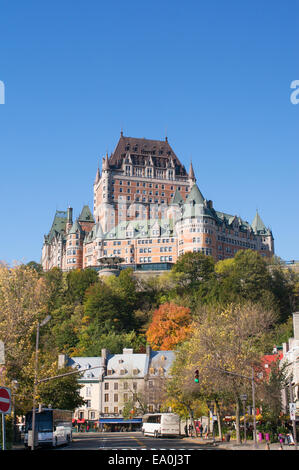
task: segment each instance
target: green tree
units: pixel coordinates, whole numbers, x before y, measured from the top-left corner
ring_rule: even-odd
[[[86,290],[94,283],[98,282],[99,278],[98,279],[98,274],[95,270],[86,268],[88,269],[83,269],[85,270],[79,269],[73,270],[67,273],[66,278],[67,287],[66,298],[68,302],[73,303],[80,302],[78,303],[83,303],[84,298]]]
[[[85,400],[81,397],[80,392],[81,387],[78,382],[80,375],[78,372],[78,374],[74,374],[47,381],[39,385],[39,402],[45,405],[51,404],[52,408],[64,409],[73,411],[77,408],[82,406],[85,404]],[[60,369],[56,371],[56,375],[73,372],[73,368],[65,367],[67,368]]]
[[[189,290],[197,288],[203,283],[209,281],[214,275],[214,259],[210,256],[205,256],[204,254],[196,252],[197,253],[188,252],[178,257],[177,261],[172,269],[173,273],[179,274],[178,281],[181,286]]]

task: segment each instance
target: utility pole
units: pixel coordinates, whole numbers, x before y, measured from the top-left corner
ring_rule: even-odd
[[[296,427],[296,418],[295,414],[293,417],[291,412],[290,410],[290,417],[292,421],[293,434],[294,444],[295,450],[297,450],[297,444]],[[293,394],[292,381],[290,377],[289,380],[289,389],[290,403],[293,404]]]
[[[34,379],[33,398],[32,423],[32,441],[31,450],[34,450],[35,446],[35,442],[36,414],[36,399],[38,380],[37,382],[38,370],[38,363],[39,341],[39,334],[40,326],[41,326],[45,325],[51,318],[49,314],[40,324],[38,321],[37,327],[36,342],[35,363],[35,375]]]

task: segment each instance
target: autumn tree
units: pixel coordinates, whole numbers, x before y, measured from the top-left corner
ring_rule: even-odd
[[[193,378],[190,372],[188,358],[190,355],[189,341],[188,340],[181,344],[176,354],[175,360],[172,365],[170,372],[170,378],[167,383],[166,387],[167,393],[167,399],[166,403],[170,405],[172,410],[184,418],[190,417],[193,428],[195,430],[194,421],[196,411],[202,402],[202,398],[201,388],[196,384],[194,384]]]
[[[15,394],[15,405],[17,414],[23,414],[32,407],[33,389],[35,366],[35,352],[37,323],[43,319],[49,312],[50,299],[53,292],[43,276],[34,268],[23,265],[18,265],[13,268],[0,264],[0,340],[4,341],[5,351],[5,374],[2,378],[5,385],[10,386],[13,380],[17,380],[19,385]],[[58,384],[56,380],[56,387],[50,382],[45,383],[40,389],[38,398],[42,403],[69,406],[75,407],[82,401],[78,393],[79,386],[75,377],[62,379]],[[57,365],[58,351],[54,343],[49,322],[40,330],[38,373],[38,379],[57,375]],[[57,391],[59,387],[61,392],[59,401]]]
[[[43,318],[47,313],[47,301],[49,297],[49,291],[43,278],[40,277],[37,271],[24,265],[18,266],[11,268],[4,265],[0,265],[0,338],[4,343],[5,347],[6,363],[7,372],[17,380],[20,372],[30,357],[34,341],[35,330],[38,319]]]
[[[189,308],[171,303],[165,303],[153,312],[152,320],[146,333],[147,340],[152,347],[156,349],[169,350],[174,349],[181,342],[185,340],[190,332],[191,320],[191,312]]]
[[[237,431],[237,439],[240,440],[239,414],[240,410],[240,394],[247,393],[250,397],[250,381],[239,377],[239,375],[251,377],[251,367],[258,367],[260,363],[260,357],[264,352],[263,347],[264,333],[272,327],[276,320],[274,312],[253,303],[233,304],[225,307],[204,308],[192,326],[192,335],[183,347],[184,353],[181,360],[185,360],[184,372],[186,376],[183,382],[186,395],[190,386],[195,368],[199,370],[200,378],[200,393],[208,399],[216,398],[218,402],[223,401],[228,401],[235,403]],[[223,371],[230,372],[237,375],[229,375]]]

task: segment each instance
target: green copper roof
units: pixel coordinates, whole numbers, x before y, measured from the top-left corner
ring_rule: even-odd
[[[174,224],[172,219],[165,218],[163,219],[137,220],[125,221],[121,222],[115,227],[105,234],[104,238],[108,239],[129,238],[143,238],[148,237],[167,236],[173,235],[174,231]],[[158,225],[159,231],[159,235],[152,232]],[[126,236],[127,232],[132,232],[132,235]]]
[[[252,228],[255,233],[269,233],[271,232],[267,229],[257,211],[253,221],[251,225]]]
[[[77,219],[76,219],[71,228],[69,232],[69,234],[74,234],[78,232],[82,232],[82,229]]]
[[[88,206],[89,205],[85,205],[82,210],[80,215],[79,216],[78,220],[81,222],[94,222],[94,219],[90,210]]]
[[[178,189],[177,187],[174,195],[171,201],[170,205],[179,204],[180,202],[184,202],[184,200],[181,194]]]
[[[62,232],[65,232],[66,227],[67,215],[67,211],[59,211],[57,210],[55,214],[51,229],[47,237],[47,241],[51,241],[53,237],[57,234],[62,234]]]
[[[201,192],[196,184],[195,183],[192,187],[190,192],[186,200],[186,203],[191,203],[189,202],[193,201],[197,204],[203,204],[204,202],[204,198]]]

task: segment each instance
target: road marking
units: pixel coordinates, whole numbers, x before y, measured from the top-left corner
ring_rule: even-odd
[[[134,440],[143,448],[147,448],[146,444],[144,444],[141,440],[134,436],[130,436],[130,438]]]

